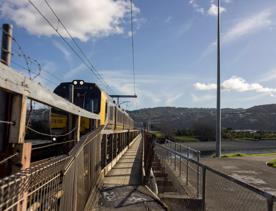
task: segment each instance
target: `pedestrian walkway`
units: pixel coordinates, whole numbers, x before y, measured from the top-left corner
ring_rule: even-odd
[[[142,163],[142,142],[139,138],[128,150],[122,157],[118,162],[112,169],[105,177],[103,183],[103,187],[101,191],[101,203],[100,210],[106,211],[121,210],[119,211],[129,210],[133,211],[154,210],[158,211],[161,210],[166,210],[164,206],[159,201],[149,189],[142,185],[142,177],[141,173]]]

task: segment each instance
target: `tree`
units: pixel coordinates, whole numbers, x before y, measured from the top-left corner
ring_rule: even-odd
[[[195,136],[201,141],[211,141],[215,140],[215,129],[214,125],[198,121],[193,124],[192,129]]]

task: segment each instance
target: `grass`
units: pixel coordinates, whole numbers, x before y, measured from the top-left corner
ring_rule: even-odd
[[[174,138],[176,141],[177,142],[195,142],[200,141],[196,138],[191,136],[174,136]]]
[[[222,155],[222,158],[230,158],[239,157],[254,156],[269,156],[276,155],[276,153],[272,153],[260,154],[253,154],[237,153],[228,153],[230,154],[226,154]]]
[[[271,167],[276,168],[276,159],[274,159],[268,162],[267,161],[267,165]]]
[[[200,141],[196,138],[191,136],[175,136],[172,138],[174,138],[176,142],[195,142]],[[162,132],[158,131],[151,131],[152,134],[156,136],[156,138],[161,139],[165,138],[165,136]]]
[[[165,138],[165,135],[159,131],[151,131],[152,134],[156,136],[156,138],[161,139],[161,138]]]

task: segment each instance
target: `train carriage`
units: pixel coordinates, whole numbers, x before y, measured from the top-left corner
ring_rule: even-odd
[[[72,82],[65,82],[58,85],[54,91],[56,94],[64,98],[80,107],[84,109],[100,115],[100,125],[105,127],[105,129],[110,130],[128,130],[133,129],[134,124],[132,118],[122,109],[115,103],[109,95],[102,90],[94,83],[87,83],[81,80],[75,80]],[[60,119],[65,117],[60,116],[57,112],[52,116],[52,128],[54,129],[58,127],[54,122],[60,121]],[[81,130],[85,130],[90,127],[88,122],[84,122],[90,120],[82,120],[83,122]]]

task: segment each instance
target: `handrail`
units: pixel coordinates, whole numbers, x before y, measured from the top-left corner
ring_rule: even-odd
[[[173,143],[179,146],[181,146],[181,147],[194,152],[197,153],[201,154],[200,153],[200,151],[190,147],[185,146],[181,144],[174,142],[169,139],[166,138],[165,140],[165,144],[167,142]]]
[[[73,104],[67,100],[55,94],[51,91],[41,86],[41,84],[31,80],[29,78],[7,66],[1,63],[0,64],[0,88],[14,93],[23,95],[38,102],[42,103],[49,106],[54,107],[67,112],[84,117],[92,119],[100,119],[100,115],[85,110]]]
[[[269,193],[259,189],[249,184],[243,182],[235,178],[225,174],[212,168],[185,156],[183,154],[176,151],[170,148],[157,143],[156,142],[155,147],[157,146],[174,154],[179,156],[184,159],[197,165],[204,169],[208,170],[213,173],[218,175],[239,185],[248,189],[266,198],[266,199],[270,199],[274,201],[276,201],[276,197],[273,195]]]

